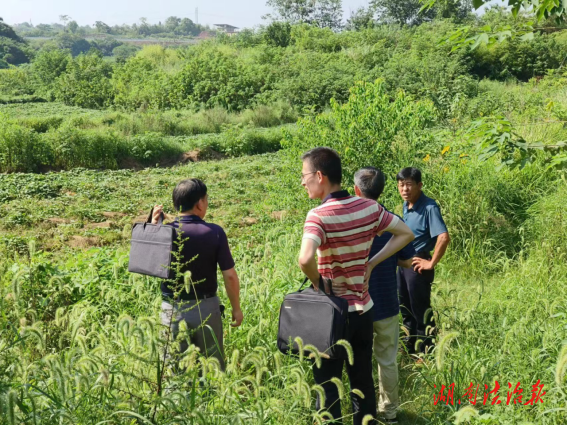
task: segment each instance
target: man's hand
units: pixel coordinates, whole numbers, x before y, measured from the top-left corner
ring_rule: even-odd
[[[234,310],[233,308],[232,313],[232,320],[231,327],[238,327],[242,324],[243,318],[243,314],[241,310]]]
[[[420,274],[424,271],[430,270],[434,269],[435,266],[432,260],[428,260],[416,257],[414,257],[412,262],[412,266],[414,269],[414,271],[419,273]]]
[[[332,284],[332,288],[334,295],[339,296],[346,294],[347,288],[347,287],[346,283],[337,283],[333,281]]]
[[[154,224],[157,224],[161,215],[163,214],[163,205],[155,205],[153,209],[152,222],[150,223]]]
[[[367,292],[369,288],[369,280],[370,278],[374,267],[368,262],[366,266],[364,278],[363,291],[363,293]]]

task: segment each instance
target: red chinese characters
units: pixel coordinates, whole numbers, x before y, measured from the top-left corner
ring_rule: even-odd
[[[530,399],[524,404],[522,400],[523,396],[523,390],[520,386],[522,383],[518,382],[514,385],[508,381],[508,390],[506,393],[505,405],[533,405],[539,403],[543,403],[543,397],[547,393],[543,390],[544,384],[537,380],[536,384],[532,385],[532,394]],[[433,385],[436,391],[433,396],[434,398],[433,402],[435,406],[442,402],[446,405],[454,405],[454,393],[455,383],[451,383],[448,387],[443,384],[437,393],[437,385]],[[489,386],[484,383],[484,389],[482,401],[482,405],[500,405],[503,401],[499,393],[501,386],[499,382],[495,381],[494,387],[489,392]],[[460,405],[468,401],[470,405],[476,405],[478,399],[479,405],[481,400],[477,398],[480,385],[470,382],[470,384],[457,402]]]

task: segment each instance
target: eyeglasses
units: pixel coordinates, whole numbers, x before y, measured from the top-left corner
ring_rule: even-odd
[[[301,182],[304,182],[305,176],[307,176],[311,174],[317,173],[317,171],[312,172],[306,173],[304,175],[302,172],[301,177]]]

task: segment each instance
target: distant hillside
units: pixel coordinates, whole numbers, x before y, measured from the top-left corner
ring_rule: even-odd
[[[0,68],[7,68],[10,64],[14,65],[29,62],[29,48],[26,41],[15,33],[12,27],[8,25],[0,17]]]

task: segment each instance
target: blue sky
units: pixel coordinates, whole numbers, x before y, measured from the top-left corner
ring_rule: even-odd
[[[13,24],[31,20],[32,24],[59,22],[59,15],[68,15],[82,25],[92,25],[95,21],[99,20],[111,25],[126,23],[131,24],[138,21],[140,17],[145,17],[152,23],[165,20],[168,16],[188,17],[194,20],[196,7],[199,9],[199,23],[206,24],[226,23],[241,27],[252,27],[263,23],[262,16],[270,12],[270,8],[265,5],[266,0],[163,0],[103,0],[91,1],[69,0],[5,0],[8,5],[0,9],[0,16],[9,24]],[[343,0],[343,9],[346,17],[350,16],[350,11],[368,5],[368,0]]]
[[[241,28],[246,27],[253,27],[264,23],[262,16],[272,11],[266,5],[266,0],[149,0],[99,0],[95,1],[75,0],[11,0],[8,6],[0,9],[0,15],[7,23],[12,24],[30,21],[34,24],[59,22],[59,15],[68,15],[82,25],[93,25],[97,19],[111,25],[138,22],[140,17],[145,17],[152,23],[163,21],[169,16],[188,17],[195,20],[195,9],[198,8],[199,18],[199,23],[208,24],[227,23]],[[343,0],[343,9],[345,18],[350,17],[350,12],[368,4],[370,0]],[[502,3],[502,1],[494,0],[490,3]]]

